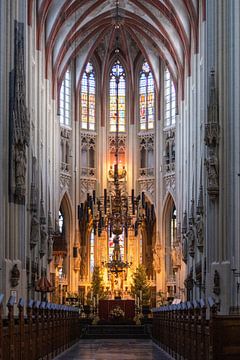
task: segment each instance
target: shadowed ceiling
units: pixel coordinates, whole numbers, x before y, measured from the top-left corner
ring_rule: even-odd
[[[52,76],[54,84],[59,85],[69,64],[76,59],[76,88],[79,87],[80,79],[85,65],[89,59],[94,57],[99,64],[103,81],[116,45],[116,35],[118,38],[118,45],[122,59],[133,81],[133,75],[137,59],[142,55],[149,63],[154,74],[157,87],[159,87],[158,78],[159,56],[168,67],[176,84],[181,84],[184,74],[190,72],[190,54],[197,51],[197,43],[199,4],[200,0],[110,0],[38,0],[37,5],[37,46],[39,50],[45,47],[46,59],[46,77]],[[34,0],[29,0],[29,8],[28,21],[31,26]]]

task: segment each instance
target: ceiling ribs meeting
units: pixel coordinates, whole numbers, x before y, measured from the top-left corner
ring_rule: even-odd
[[[190,64],[191,54],[198,52],[198,41],[199,7],[204,7],[205,0],[118,0],[118,20],[117,19],[116,0],[28,0],[28,24],[32,26],[33,11],[35,6],[37,7],[36,32],[37,50],[45,50],[45,72],[46,78],[52,77],[55,90],[59,87],[66,70],[71,62],[75,59],[76,69],[76,90],[78,89],[83,71],[87,62],[93,57],[102,64],[101,73],[105,74],[107,65],[115,46],[116,31],[118,32],[121,55],[124,60],[133,82],[133,75],[136,59],[141,55],[150,63],[155,79],[157,88],[159,88],[158,70],[159,64],[159,57],[168,67],[177,87],[182,87],[184,76],[190,74],[191,68]],[[118,29],[116,30],[116,21],[118,21]]]

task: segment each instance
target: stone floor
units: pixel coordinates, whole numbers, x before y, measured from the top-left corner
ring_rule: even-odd
[[[172,359],[169,355],[164,352],[155,344],[151,340],[119,339],[101,339],[96,340],[81,340],[75,345],[72,348],[55,358],[55,360],[123,360],[170,360]]]

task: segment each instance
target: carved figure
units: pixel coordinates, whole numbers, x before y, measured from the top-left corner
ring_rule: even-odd
[[[218,167],[218,160],[214,150],[210,148],[209,152],[209,156],[206,160],[205,162],[208,174],[208,187],[213,188],[218,187],[218,174],[219,176]]]
[[[218,271],[216,270],[215,269],[214,276],[214,282],[213,293],[217,295],[218,297],[220,294],[220,276]]]
[[[38,243],[39,239],[39,221],[36,213],[33,213],[31,221],[30,239],[30,242],[31,246],[35,246]]]
[[[197,214],[195,222],[196,234],[197,241],[197,245],[200,249],[202,247],[204,242],[203,225],[203,218],[202,214]]]
[[[41,254],[44,255],[46,251],[46,242],[48,234],[47,233],[45,224],[41,224],[40,228],[41,240]]]
[[[86,274],[86,252],[84,248],[82,248],[80,254],[81,259],[80,264],[80,275],[82,279]]]
[[[48,243],[48,260],[51,261],[53,257],[53,242],[54,244],[53,236],[49,236]]]
[[[189,248],[189,254],[192,258],[194,256],[195,250],[194,252],[195,239],[195,235],[193,225],[190,224],[189,227],[189,229],[187,233]]]
[[[16,186],[19,187],[25,187],[25,183],[26,165],[26,157],[25,150],[23,145],[21,145],[16,147],[15,156],[15,172]]]
[[[159,246],[155,246],[155,248],[153,250],[153,264],[154,270],[158,273],[160,273],[161,269],[161,247]]]
[[[18,268],[18,265],[16,264],[15,263],[11,271],[10,279],[11,285],[12,287],[16,287],[19,283],[20,276],[20,272]]]
[[[183,260],[186,264],[187,260],[188,250],[188,237],[187,233],[184,233],[183,236],[183,244],[182,246],[183,250],[182,257],[183,255]]]

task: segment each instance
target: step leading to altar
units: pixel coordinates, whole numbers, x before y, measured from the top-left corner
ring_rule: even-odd
[[[112,338],[123,338],[140,339],[144,339],[149,338],[149,336],[144,325],[134,325],[111,324],[107,325],[88,325],[85,329],[85,333],[82,338],[91,339],[98,339],[105,338],[103,339]]]

